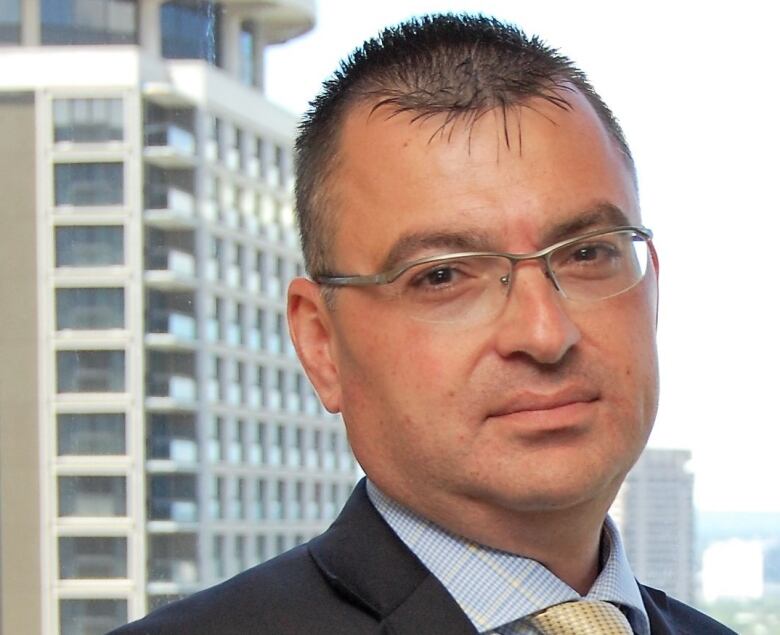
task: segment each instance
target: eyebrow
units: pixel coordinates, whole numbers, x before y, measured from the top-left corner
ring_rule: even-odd
[[[632,224],[624,211],[612,203],[605,201],[599,201],[578,215],[561,223],[554,224],[542,232],[542,246],[550,245],[595,229],[630,225]]]
[[[398,265],[418,257],[419,252],[432,249],[455,252],[490,251],[495,248],[494,238],[490,237],[488,233],[481,229],[474,228],[455,231],[419,231],[402,235],[394,244],[381,264],[381,271],[386,271]]]
[[[439,230],[431,232],[425,230],[407,233],[398,238],[380,265],[380,271],[386,271],[418,257],[421,251],[438,249],[443,252],[471,252],[498,251],[495,237],[481,228],[474,227],[451,231]],[[542,231],[542,247],[603,227],[622,226],[631,224],[626,214],[617,206],[606,201],[599,201],[581,213],[561,223],[554,224]]]

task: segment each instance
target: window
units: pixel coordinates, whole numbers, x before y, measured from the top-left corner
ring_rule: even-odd
[[[194,534],[178,532],[170,535],[162,534],[153,534],[149,536],[149,580],[154,581],[174,582],[181,584],[194,584],[198,582],[198,538]]]
[[[257,85],[256,68],[256,40],[253,23],[249,22],[242,22],[239,39],[239,46],[240,66],[239,73],[240,81],[248,86]]]
[[[125,390],[124,351],[108,350],[102,351],[57,351],[57,391],[61,393],[82,392],[121,392]]]
[[[254,497],[254,502],[253,519],[258,520],[264,519],[266,514],[265,495],[266,487],[264,479],[255,480]]]
[[[126,482],[124,477],[118,476],[60,476],[58,480],[59,508],[59,517],[107,517],[126,516]]]
[[[214,2],[201,0],[177,0],[163,3],[160,8],[160,17],[163,57],[174,59],[201,59],[213,64],[219,64],[219,58],[221,23],[221,14]]]
[[[211,519],[220,519],[224,518],[224,510],[223,503],[225,491],[224,481],[223,477],[214,477],[212,481],[211,500]]]
[[[108,329],[124,327],[124,288],[62,288],[56,290],[56,314],[58,330],[69,329],[81,330],[88,329]]]
[[[196,436],[194,416],[190,414],[168,414],[152,414],[147,417],[147,454],[149,458],[169,460],[190,463],[198,462],[198,445]]]
[[[235,551],[235,560],[237,571],[241,571],[247,567],[246,542],[245,536],[236,536],[234,545]]]
[[[258,562],[264,562],[267,558],[267,539],[265,535],[257,535],[255,541],[255,552],[256,558]]]
[[[120,161],[110,163],[75,163],[55,164],[54,169],[55,191],[55,205],[91,206],[104,205],[122,205],[124,198],[123,165]]]
[[[80,455],[120,455],[126,453],[125,432],[125,415],[121,413],[79,413],[77,414],[58,414],[57,419],[58,435],[57,433],[58,452],[59,456]]]
[[[198,511],[196,487],[196,477],[189,474],[156,474],[149,477],[149,515],[151,519],[172,520],[176,522],[191,523],[198,521]]]
[[[123,107],[122,100],[117,98],[85,99],[55,99],[53,103],[54,135],[54,142],[98,142],[121,141],[123,137]]]
[[[137,0],[41,0],[41,43],[55,45],[65,44],[133,44],[138,42],[137,33]]]
[[[59,604],[60,612],[60,635],[92,635],[96,633],[104,633],[126,623],[128,615],[127,608],[127,601],[123,599],[62,599]]]
[[[217,578],[222,578],[226,576],[225,560],[224,556],[225,544],[224,536],[218,535],[213,537],[213,557],[214,571]]]
[[[0,43],[18,44],[20,41],[20,6],[21,0],[0,0]]]
[[[124,251],[123,230],[122,226],[67,226],[55,228],[56,254],[55,258],[57,267],[84,267],[122,265],[124,261]]]
[[[118,537],[60,537],[59,542],[59,567],[61,579],[89,579],[122,578],[127,577],[127,539]]]

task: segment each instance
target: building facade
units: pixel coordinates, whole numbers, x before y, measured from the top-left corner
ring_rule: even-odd
[[[264,48],[304,33],[314,25],[314,0],[0,0],[0,411],[0,633],[83,635],[101,633],[176,597],[214,583],[314,536],[329,523],[355,482],[355,466],[339,419],[324,411],[297,362],[286,331],[284,295],[288,279],[303,272],[293,217],[291,155],[295,119],[262,96]]]
[[[647,448],[628,475],[610,512],[620,528],[627,555],[637,579],[647,585],[662,589],[677,599],[690,603],[694,600],[695,547],[694,538],[693,476],[686,467],[691,458],[690,451]]]

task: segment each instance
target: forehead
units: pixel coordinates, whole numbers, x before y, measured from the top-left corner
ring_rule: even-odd
[[[617,217],[639,222],[634,178],[625,158],[583,95],[576,92],[566,95],[571,107],[565,110],[539,98],[507,109],[495,108],[474,117],[401,113],[365,104],[354,107],[345,118],[338,151],[339,159],[330,184],[335,213],[334,258],[337,266],[374,271],[402,242],[410,243],[409,236],[419,237],[423,246],[428,235],[480,235],[485,248],[519,251],[536,249],[563,226],[589,228],[594,223],[613,226]]]

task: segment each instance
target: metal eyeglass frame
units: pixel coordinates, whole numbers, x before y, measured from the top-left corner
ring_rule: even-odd
[[[508,259],[513,267],[520,262],[542,259],[544,261],[546,274],[551,280],[557,291],[562,292],[552,269],[551,260],[552,254],[560,249],[583,240],[620,232],[632,231],[644,238],[652,254],[653,250],[652,242],[653,232],[647,227],[626,225],[597,230],[560,241],[535,252],[520,254],[505,252],[460,252],[422,258],[407,262],[380,273],[364,275],[343,275],[335,276],[321,275],[313,277],[314,282],[322,285],[339,287],[384,285],[392,283],[407,271],[416,266],[424,264],[434,264],[460,258],[471,257],[502,257]],[[506,284],[509,280],[501,280]]]

